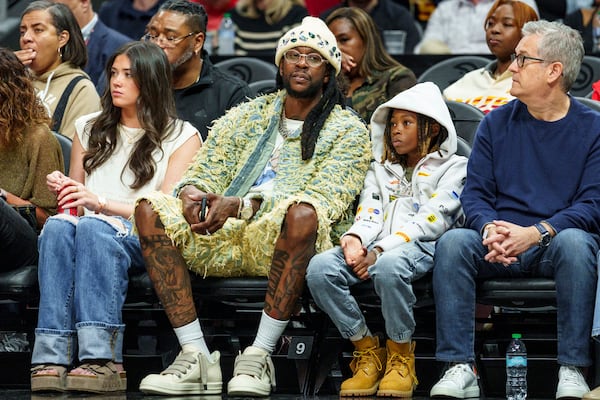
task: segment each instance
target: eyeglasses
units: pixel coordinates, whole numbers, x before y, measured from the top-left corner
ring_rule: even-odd
[[[546,60],[538,58],[522,55],[524,54],[515,55],[517,54],[512,54],[511,57],[511,62],[517,61],[517,65],[519,68],[523,68],[526,60],[530,60],[540,62],[546,62]]]
[[[287,50],[283,55],[286,61],[294,64],[298,64],[303,57],[305,61],[310,67],[316,68],[320,66],[325,62],[328,61],[322,57],[318,54],[314,53],[304,54],[299,52],[295,50]]]
[[[151,35],[149,32],[142,36],[142,41],[149,41],[158,44],[163,41],[167,47],[175,47],[178,43],[187,38],[193,35],[197,34],[197,32],[191,32],[185,35],[178,37],[174,37],[171,35],[165,35],[161,34],[155,35]]]

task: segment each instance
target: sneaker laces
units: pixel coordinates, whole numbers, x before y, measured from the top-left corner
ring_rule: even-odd
[[[581,386],[585,381],[580,371],[577,367],[568,366],[564,366],[561,369],[560,380],[564,384],[569,384],[577,386]]]
[[[464,379],[466,372],[474,374],[471,368],[466,364],[457,364],[446,370],[446,371],[440,381],[448,380],[451,381],[456,381],[456,378],[460,378],[463,387],[465,383]]]
[[[370,363],[372,358],[374,360],[377,370],[380,371],[383,369],[382,363],[377,355],[374,351],[377,347],[373,347],[363,350],[354,350],[353,355],[355,362],[355,370],[362,369],[362,365]]]
[[[200,379],[205,385],[208,380],[208,373],[207,371],[208,367],[206,358],[200,353],[186,353],[180,352],[172,364],[163,371],[162,370],[161,375],[174,375],[180,378],[188,373],[194,365],[200,362]]]
[[[415,386],[419,383],[417,379],[415,371],[410,371],[409,365],[410,357],[398,353],[394,353],[388,357],[388,361],[389,368],[387,368],[386,374],[396,370],[402,377],[406,377],[409,373]]]
[[[233,376],[242,375],[246,375],[254,377],[258,379],[262,379],[263,373],[266,367],[268,377],[272,387],[275,387],[275,381],[274,366],[270,357],[269,356],[250,354],[245,354],[241,353],[236,357]]]

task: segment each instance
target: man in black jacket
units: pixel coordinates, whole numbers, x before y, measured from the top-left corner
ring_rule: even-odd
[[[178,116],[194,125],[202,135],[203,141],[207,136],[209,127],[213,121],[221,116],[230,108],[246,100],[251,94],[247,84],[240,79],[222,72],[211,63],[207,53],[203,48],[208,17],[204,9],[201,5],[184,0],[169,0],[161,5],[158,11],[150,21],[143,39],[154,42],[164,50],[173,68],[173,80],[175,99]]]

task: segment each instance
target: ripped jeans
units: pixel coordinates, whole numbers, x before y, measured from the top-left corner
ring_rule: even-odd
[[[130,221],[119,217],[94,216],[75,218],[58,215],[48,219],[39,237],[39,256],[38,270],[40,293],[39,313],[32,359],[32,365],[46,364],[72,365],[76,360],[107,359],[122,364],[124,328],[121,312],[126,297],[128,284],[128,269],[144,267],[139,238],[131,233],[132,225]]]

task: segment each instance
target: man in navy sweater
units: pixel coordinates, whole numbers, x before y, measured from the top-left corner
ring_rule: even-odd
[[[556,398],[581,398],[589,389],[580,368],[591,366],[590,342],[597,278],[596,255],[599,249],[600,234],[600,114],[584,106],[567,93],[577,77],[584,52],[582,40],[578,32],[558,22],[537,21],[526,23],[510,69],[513,74],[511,93],[517,99],[489,113],[480,124],[468,165],[466,185],[461,197],[466,219],[466,229],[449,230],[437,243],[433,279],[437,324],[436,359],[449,364],[445,374],[431,390],[431,397],[447,397],[462,398],[479,397],[479,389],[474,368],[474,327],[476,280],[494,277],[512,278],[534,276],[552,277],[556,282],[559,377]]]

